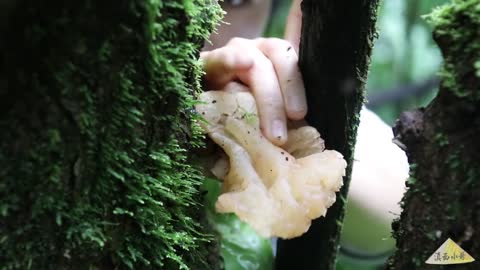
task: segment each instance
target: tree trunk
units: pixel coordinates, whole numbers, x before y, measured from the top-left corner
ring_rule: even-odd
[[[353,154],[360,110],[364,100],[364,87],[367,77],[369,60],[374,39],[376,35],[375,25],[378,0],[339,1],[319,0],[303,0],[302,4],[303,20],[303,25],[300,49],[300,66],[306,87],[309,109],[307,121],[319,130],[326,143],[326,148],[337,150],[343,154],[348,163],[347,174],[344,178],[344,185],[337,197],[337,201],[328,211],[326,217],[315,220],[307,233],[301,237],[285,241],[279,241],[276,263],[276,269],[280,270],[287,269],[335,269],[336,256],[339,244],[339,238],[343,220],[345,204],[353,162]]]
[[[202,179],[199,171],[186,162],[187,150],[200,143],[198,128],[193,125],[191,110],[193,103],[192,93],[198,86],[199,71],[196,61],[199,49],[220,17],[220,9],[214,0],[174,0],[66,1],[16,1],[4,0],[1,6],[8,6],[7,19],[0,21],[0,120],[0,269],[207,269],[216,267],[215,263],[206,262],[209,252],[208,236],[199,225],[202,219],[199,188]]]
[[[411,176],[407,183],[408,189],[402,201],[403,211],[399,219],[393,223],[394,235],[397,241],[397,251],[390,259],[387,269],[479,269],[479,262],[446,267],[424,263],[449,237],[477,260],[480,253],[480,186],[479,182],[480,172],[480,49],[480,0],[454,0],[452,3],[434,11],[429,17],[434,27],[434,37],[442,52],[444,59],[444,66],[440,73],[441,83],[437,97],[425,108],[403,113],[394,128],[397,140],[406,147],[411,169]]]

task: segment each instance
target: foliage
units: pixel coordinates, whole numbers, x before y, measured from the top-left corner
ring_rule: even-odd
[[[375,44],[367,87],[369,97],[373,98],[386,92],[396,90],[401,91],[401,89],[413,84],[417,84],[434,77],[437,73],[442,59],[439,51],[431,36],[431,27],[420,16],[428,13],[436,6],[440,5],[447,0],[411,0],[407,1],[399,0],[389,0],[382,3],[378,25],[379,33],[379,38]],[[391,125],[402,111],[428,104],[437,92],[434,86],[430,91],[404,97],[402,100],[393,101],[373,108],[378,115]],[[369,106],[367,97],[367,106]]]
[[[207,209],[209,220],[214,223],[219,235],[221,242],[221,254],[224,260],[225,265],[225,270],[269,270],[273,269],[273,253],[271,244],[269,239],[265,239],[259,235],[247,224],[238,219],[235,214],[220,214],[215,212],[215,203],[220,193],[220,183],[216,180],[208,179],[203,183],[203,188],[208,191],[205,205]]]
[[[480,100],[480,93],[478,90],[479,85],[473,82],[465,88],[465,85],[460,83],[463,79],[476,76],[480,78],[480,42],[477,42],[480,38],[478,31],[480,24],[480,2],[475,0],[461,1],[455,0],[449,5],[445,5],[436,9],[425,18],[435,27],[434,36],[440,46],[447,48],[444,51],[444,66],[440,73],[443,86],[453,92],[457,97],[467,97],[473,100]]]
[[[199,225],[202,220],[199,189],[202,180],[201,173],[187,162],[187,150],[200,144],[200,136],[191,114],[194,90],[199,88],[199,69],[196,62],[199,48],[222,14],[216,2],[211,0],[152,0],[144,1],[124,0],[120,1],[55,1],[47,5],[37,1],[18,1],[11,17],[14,25],[6,35],[7,51],[1,52],[5,62],[0,81],[8,81],[8,88],[0,90],[1,101],[6,101],[0,112],[0,165],[0,269],[206,269],[216,267],[213,263],[206,263],[210,238]]]

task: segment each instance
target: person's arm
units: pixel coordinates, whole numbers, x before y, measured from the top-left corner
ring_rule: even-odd
[[[289,41],[294,47],[297,53],[299,52],[299,48],[301,33],[302,24],[301,1],[303,0],[294,0],[290,9],[287,19],[287,23],[285,29],[285,39]]]

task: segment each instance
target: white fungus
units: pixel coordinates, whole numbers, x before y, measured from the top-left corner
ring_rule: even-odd
[[[336,195],[343,183],[342,178],[345,174],[346,162],[341,154],[335,151],[324,149],[324,143],[316,129],[309,126],[288,130],[288,142],[281,148],[273,144],[261,134],[254,97],[248,92],[209,91],[201,94],[198,99],[202,102],[195,107],[206,121],[201,123],[203,129],[213,141],[225,151],[226,156],[217,161],[211,170],[218,178],[223,180],[222,193],[216,203],[216,211],[223,213],[234,213],[242,220],[248,223],[261,235],[267,237],[275,236],[283,238],[291,238],[299,236],[307,231],[312,220],[325,215],[327,210],[335,201]]]

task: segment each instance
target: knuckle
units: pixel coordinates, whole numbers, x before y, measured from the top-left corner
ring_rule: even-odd
[[[234,66],[236,57],[236,51],[230,48],[226,47],[222,47],[213,51],[215,55],[211,57],[215,57],[216,61],[220,62],[227,68],[231,68]]]
[[[246,39],[238,37],[233,37],[235,38],[230,39],[228,43],[226,44],[231,45],[237,45],[244,44],[248,41]]]
[[[262,43],[265,49],[268,50],[272,51],[273,50],[282,50],[291,51],[291,50],[293,47],[292,43],[286,40],[278,38],[266,38],[268,39],[264,39],[264,40]]]
[[[210,53],[210,51],[202,51],[204,52],[200,52],[199,59],[203,61],[204,61],[209,57]]]
[[[221,54],[222,56],[223,50],[223,48],[219,48],[215,49],[206,53],[204,56],[206,58],[218,58]]]

